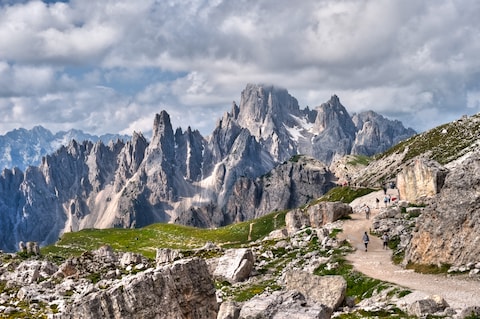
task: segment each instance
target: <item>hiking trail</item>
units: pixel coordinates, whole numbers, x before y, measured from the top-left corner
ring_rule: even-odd
[[[339,239],[347,239],[356,250],[345,258],[352,264],[355,269],[370,277],[395,284],[410,289],[412,293],[403,298],[406,303],[432,295],[437,295],[443,297],[450,307],[456,309],[463,309],[469,306],[480,306],[480,282],[475,279],[457,275],[440,275],[420,274],[393,264],[391,260],[392,253],[390,249],[383,249],[382,240],[378,237],[369,234],[370,240],[367,253],[361,239],[365,231],[369,232],[373,217],[386,208],[383,202],[384,195],[383,191],[373,192],[355,200],[350,204],[353,209],[352,219],[343,221],[343,232],[338,234]],[[365,213],[360,210],[363,204],[367,204],[371,209],[370,219],[366,220]],[[398,190],[389,188],[388,194],[398,197]],[[379,208],[376,208],[375,197],[380,199]]]

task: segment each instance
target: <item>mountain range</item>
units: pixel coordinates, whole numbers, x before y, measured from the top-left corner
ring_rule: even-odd
[[[0,135],[0,168],[12,168],[17,167],[24,171],[29,166],[36,166],[40,164],[43,156],[54,153],[60,146],[69,144],[71,140],[82,141],[86,140],[94,142],[101,141],[106,144],[110,141],[119,139],[126,140],[130,139],[128,135],[106,134],[100,136],[92,135],[79,130],[73,129],[66,131],[61,131],[54,134],[50,131],[41,126],[36,126],[29,130],[21,128],[8,132],[4,135]]]
[[[38,166],[28,166],[24,171],[18,167],[3,170],[0,179],[0,250],[15,251],[20,241],[37,241],[43,245],[55,242],[62,233],[87,228],[140,227],[156,222],[171,222],[202,227],[220,226],[261,216],[272,211],[297,207],[326,192],[339,181],[328,165],[348,154],[374,155],[415,134],[413,130],[371,111],[350,116],[336,95],[328,101],[312,109],[300,109],[297,100],[284,89],[269,85],[248,84],[242,93],[239,106],[234,102],[231,110],[220,119],[211,135],[206,137],[189,127],[184,131],[180,128],[173,130],[168,112],[162,111],[154,117],[151,142],[135,131],[129,140],[118,139],[109,143],[73,140],[52,153],[43,157]]]

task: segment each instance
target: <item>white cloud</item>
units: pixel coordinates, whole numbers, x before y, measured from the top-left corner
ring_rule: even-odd
[[[480,2],[473,0],[393,0],[358,1],[308,0],[293,3],[289,0],[244,1],[200,0],[193,1],[117,0],[94,1],[74,0],[47,4],[41,1],[0,1],[0,110],[2,131],[14,125],[30,127],[39,123],[53,129],[69,126],[96,133],[151,129],[147,119],[164,108],[181,127],[199,128],[204,134],[210,133],[216,120],[226,111],[230,110],[231,100],[238,100],[241,91],[247,83],[271,83],[287,88],[299,101],[301,107],[320,105],[333,94],[337,94],[351,112],[372,109],[402,120],[420,130],[442,123],[447,119],[478,110],[478,97],[480,78],[480,25],[477,14],[480,10]]]

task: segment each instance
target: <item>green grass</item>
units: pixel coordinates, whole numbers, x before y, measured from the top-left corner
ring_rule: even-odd
[[[57,243],[40,249],[42,254],[55,261],[60,261],[73,255],[79,255],[86,251],[95,250],[104,245],[108,245],[117,251],[129,251],[143,254],[146,258],[155,258],[156,248],[167,248],[183,250],[189,250],[202,247],[209,241],[223,247],[236,247],[261,238],[274,230],[285,226],[285,219],[286,211],[272,213],[251,221],[243,222],[216,229],[203,229],[173,224],[155,224],[139,229],[87,229],[77,232],[65,233]],[[251,234],[249,239],[250,224],[253,224]]]
[[[392,318],[390,317],[399,318],[407,318],[405,319],[417,318],[413,316],[410,316],[401,310],[395,307],[391,309],[385,309],[374,311],[358,310],[354,312],[341,314],[335,318],[346,319],[351,319],[372,318]]]
[[[346,295],[355,298],[356,302],[357,302],[363,299],[369,298],[375,293],[377,293],[389,287],[390,285],[379,280],[368,277],[357,271],[353,270],[353,266],[347,262],[341,254],[337,252],[334,256],[331,262],[339,265],[331,270],[324,267],[327,265],[322,265],[314,271],[314,274],[322,276],[325,275],[340,275],[346,280],[347,286]]]
[[[235,291],[233,298],[234,301],[241,302],[246,301],[250,299],[256,295],[262,294],[264,291],[268,290],[270,291],[281,290],[281,286],[277,285],[274,280],[269,280],[251,285],[239,290]]]
[[[357,198],[363,196],[372,192],[376,191],[376,189],[368,188],[363,188],[341,187],[335,187],[329,191],[324,195],[320,198],[313,202],[326,201],[334,202],[336,201],[340,201],[344,203],[350,203]]]
[[[353,166],[362,165],[366,166],[367,165],[372,161],[372,158],[369,157],[364,155],[353,155],[349,157],[349,161],[346,163]]]
[[[421,134],[412,137],[398,144],[376,158],[384,158],[395,153],[399,154],[405,152],[403,163],[417,156],[428,152],[431,159],[435,160],[441,164],[445,164],[458,158],[470,150],[478,139],[480,132],[480,115],[476,115],[469,119],[448,123]]]
[[[407,269],[412,269],[416,272],[424,274],[446,274],[450,268],[452,266],[448,264],[441,264],[440,266],[431,264],[420,264],[408,263],[406,266]]]

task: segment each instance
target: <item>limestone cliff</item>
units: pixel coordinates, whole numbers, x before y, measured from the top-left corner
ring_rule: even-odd
[[[447,171],[443,166],[436,162],[422,157],[418,157],[404,167],[402,171],[398,173],[396,180],[396,185],[399,191],[400,199],[415,203],[422,199],[426,199],[435,195],[440,191],[443,185]]]
[[[478,262],[480,254],[480,208],[480,152],[477,151],[462,159],[450,168],[449,172],[446,176],[444,185],[438,194],[431,198],[423,214],[418,218],[416,228],[413,233],[410,245],[407,249],[405,259],[406,261],[423,264],[446,264],[461,265]]]

